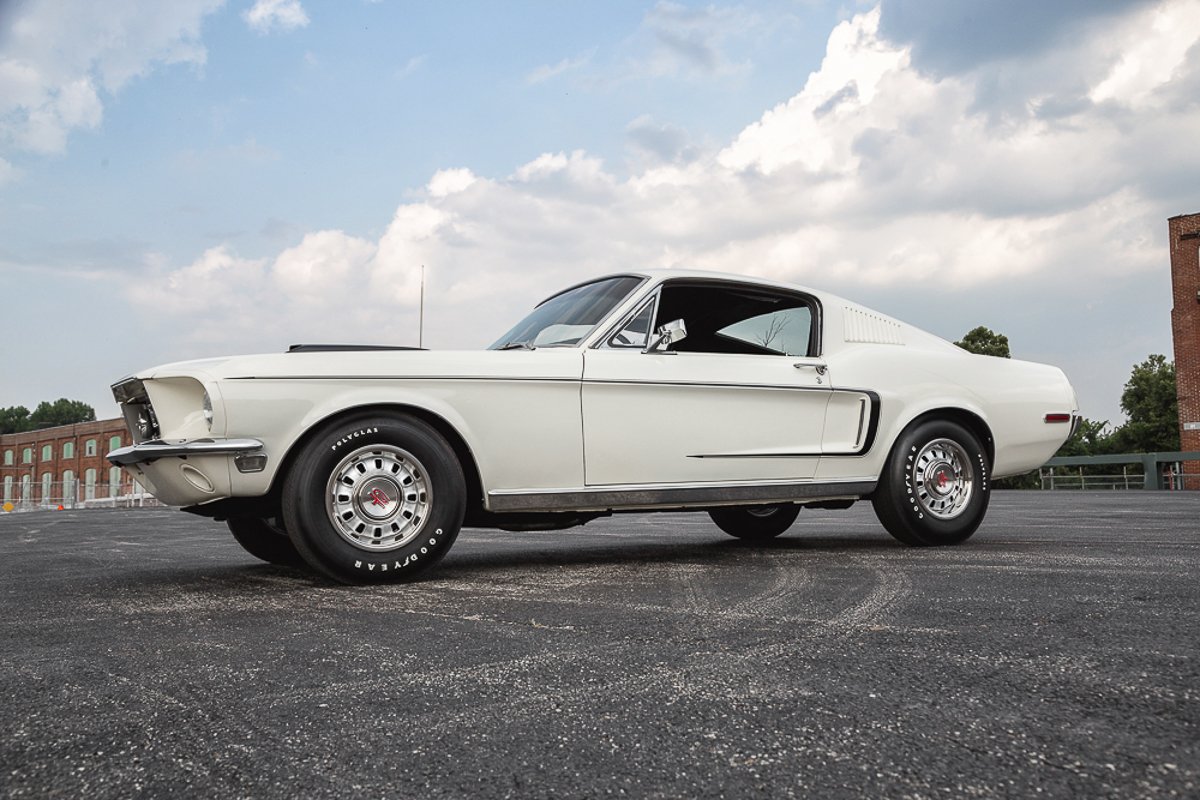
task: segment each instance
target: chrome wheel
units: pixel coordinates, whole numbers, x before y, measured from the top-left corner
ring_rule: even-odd
[[[420,534],[430,513],[432,496],[428,473],[419,460],[407,451],[393,445],[377,444],[359,448],[342,459],[331,473],[326,489],[326,509],[330,520],[338,534],[349,543],[360,549],[377,552],[395,550],[409,543]]]
[[[970,501],[974,490],[973,473],[968,453],[955,441],[942,438],[930,442],[920,449],[913,463],[911,475],[911,489],[919,504],[922,511],[937,519],[950,520],[961,515]]]

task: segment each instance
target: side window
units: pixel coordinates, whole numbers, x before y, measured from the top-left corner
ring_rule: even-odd
[[[804,356],[816,355],[815,317],[816,301],[809,297],[756,286],[683,282],[663,288],[654,327],[681,318],[687,327],[687,337],[671,346],[676,351],[758,355]]]
[[[605,342],[606,347],[618,349],[644,349],[649,341],[650,331],[657,297],[653,297],[647,301],[623,327]]]
[[[811,312],[807,306],[799,306],[765,313],[737,322],[718,331],[716,335],[731,338],[781,354],[791,356],[807,356],[811,327]]]

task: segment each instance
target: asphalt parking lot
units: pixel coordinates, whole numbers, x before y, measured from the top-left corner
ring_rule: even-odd
[[[791,532],[769,547],[751,547],[725,536],[702,515],[623,516],[552,534],[465,531],[439,570],[419,584],[354,589],[256,562],[239,549],[222,525],[168,510],[49,512],[0,515],[0,796],[9,797],[783,797],[1197,797],[1200,780],[1200,494],[1116,493],[995,493],[985,526],[967,545],[937,550],[904,548],[883,532],[866,503],[844,512],[804,512]]]

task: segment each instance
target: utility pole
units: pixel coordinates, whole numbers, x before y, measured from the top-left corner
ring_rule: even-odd
[[[423,348],[423,312],[424,298],[425,276],[425,268],[422,263],[421,268],[420,295],[419,310],[419,339],[418,344],[419,348]]]

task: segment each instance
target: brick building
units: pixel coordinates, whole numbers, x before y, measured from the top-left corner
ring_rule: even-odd
[[[112,467],[104,458],[111,450],[131,442],[124,420],[118,418],[55,427],[15,434],[0,434],[0,485],[2,489],[1,507],[9,503],[17,507],[70,507],[84,501],[127,494],[134,490],[133,482],[120,468]]]
[[[1200,213],[1173,217],[1168,220],[1170,254],[1173,294],[1172,324],[1182,451],[1200,451]],[[1190,475],[1200,474],[1200,462],[1188,462],[1184,467],[1184,472]],[[1188,478],[1188,488],[1195,489],[1200,488],[1200,479]]]

